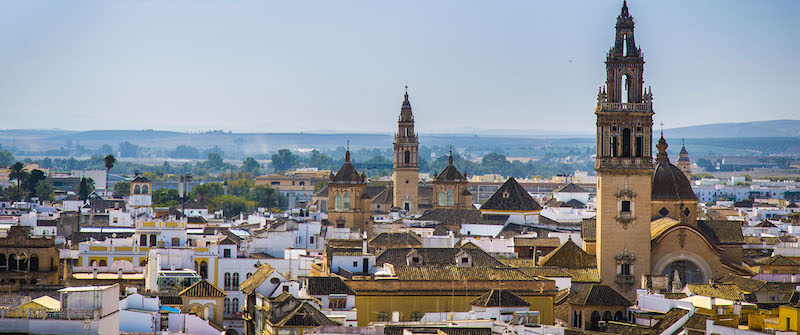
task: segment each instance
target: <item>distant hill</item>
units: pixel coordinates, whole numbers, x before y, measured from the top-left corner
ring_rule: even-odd
[[[744,138],[767,137],[800,137],[800,120],[772,120],[770,121],[763,121],[736,123],[720,123],[665,129],[665,136],[673,138]]]

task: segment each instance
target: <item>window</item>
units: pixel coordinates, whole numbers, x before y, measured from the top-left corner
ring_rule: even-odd
[[[630,213],[631,211],[631,202],[626,200],[621,202],[621,212],[626,213]]]
[[[637,157],[643,157],[643,137],[641,136],[637,136],[635,142],[635,148],[636,152],[635,155]]]
[[[283,292],[289,292],[289,286],[283,286]]]
[[[149,187],[147,185],[143,185],[142,188],[142,194],[149,194]]]
[[[276,277],[274,277],[270,279],[270,283],[276,285],[274,284],[278,284],[280,283],[280,279]]]
[[[310,236],[312,237],[309,237],[309,242],[310,244],[314,244],[314,236]]]
[[[412,262],[414,263],[418,263],[420,262],[420,258],[418,257],[412,257]]]
[[[378,322],[388,322],[389,320],[389,316],[387,312],[380,312],[378,315]]]
[[[406,150],[404,153],[404,162],[405,164],[409,164],[411,159],[410,151]]]
[[[404,210],[409,211],[410,211],[410,203],[406,202],[405,204],[404,202]]]
[[[231,258],[231,249],[227,248],[226,248],[224,249],[223,250],[223,257],[226,258]]]
[[[180,246],[180,238],[178,237],[173,237],[171,240],[171,246]]]
[[[440,190],[438,196],[438,204],[442,206],[446,205],[446,193],[444,190]]]
[[[612,135],[611,138],[610,145],[611,153],[611,157],[617,157],[618,155],[618,140],[617,135]]]
[[[144,234],[140,236],[140,246],[147,246],[147,235],[144,235]]]
[[[631,157],[631,132],[629,128],[624,128],[622,131],[622,156],[625,157]]]
[[[629,264],[620,264],[620,273],[618,274],[626,276],[631,275],[631,265]]]
[[[201,278],[206,279],[207,279],[208,275],[208,263],[205,261],[201,261],[200,264],[200,268],[199,270]]]
[[[305,184],[305,182],[304,181],[300,181],[299,184],[300,186],[304,186]]]
[[[358,265],[358,261],[354,261],[353,263],[353,267],[357,267]]]
[[[224,272],[224,289],[227,290],[231,290],[231,274],[226,272],[225,274]]]
[[[664,207],[662,207],[659,211],[658,213],[662,216],[664,216],[664,217],[668,215],[669,214],[669,210],[668,210]]]
[[[157,246],[157,239],[156,235],[150,235],[150,246],[153,247]]]
[[[454,203],[454,191],[451,189],[447,191],[447,204],[448,206],[452,206]]]
[[[470,263],[469,262],[469,258],[467,257],[462,257],[461,259],[461,263],[464,264]]]
[[[234,313],[238,312],[239,310],[239,302],[238,298],[233,298],[231,304],[231,312]]]
[[[230,314],[231,312],[231,303],[230,299],[226,297],[225,299],[224,297],[224,313],[226,314]]]
[[[251,277],[252,275],[252,273],[247,273],[246,275],[246,279]]]
[[[350,194],[347,192],[344,193],[343,205],[343,209],[347,211],[348,210],[350,210]]]
[[[347,299],[346,297],[330,297],[329,300],[329,304],[328,308],[333,309],[346,309]]]
[[[104,259],[99,261],[99,266],[107,266],[107,261]]]
[[[343,207],[342,199],[340,195],[337,193],[335,196],[335,210],[337,211],[341,211]]]
[[[239,274],[237,273],[233,273],[232,278],[232,289],[237,289],[239,286]]]

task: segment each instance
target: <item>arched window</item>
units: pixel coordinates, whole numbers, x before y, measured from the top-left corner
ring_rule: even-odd
[[[29,271],[36,272],[40,271],[39,270],[39,259],[38,255],[34,254],[30,256]]]
[[[628,128],[624,128],[622,131],[622,156],[625,157],[631,157],[631,130]]]
[[[638,157],[643,157],[644,150],[643,141],[643,137],[641,136],[636,136],[635,143],[635,156]]]
[[[624,316],[622,312],[621,311],[617,311],[614,317],[614,320],[617,321],[624,321]]]
[[[341,211],[343,207],[342,199],[340,195],[337,193],[336,192],[335,199],[335,210],[337,211]]]
[[[604,321],[608,321],[612,320],[612,315],[610,311],[605,311],[603,315],[603,319]]]
[[[232,278],[232,289],[238,289],[239,285],[239,274],[237,273],[233,273]]]
[[[99,266],[107,266],[107,261],[103,259],[104,260],[100,260],[99,262]]]
[[[94,266],[93,267],[98,265],[98,264],[97,260],[93,260],[90,262],[90,266]]]
[[[231,312],[231,302],[229,298],[227,297],[225,298],[224,299],[224,313],[226,314],[230,314]]]
[[[7,260],[5,254],[0,253],[0,271],[7,271],[8,267]]]
[[[149,187],[147,185],[143,185],[142,188],[142,194],[149,194]]]
[[[628,56],[627,36],[626,34],[623,34],[622,41],[622,48],[623,56],[626,57]]]
[[[200,266],[200,274],[201,278],[206,279],[207,279],[208,275],[208,265],[206,261],[201,261]]]
[[[247,273],[246,275],[246,279],[250,278],[252,275],[252,273]]]
[[[379,313],[378,314],[378,322],[388,322],[389,320],[389,316],[387,312],[381,312]]]
[[[449,189],[447,192],[447,205],[449,206],[453,206],[454,202],[454,193],[452,189]]]
[[[623,103],[629,103],[630,101],[630,91],[629,93],[630,80],[627,74],[626,74],[621,77],[621,94],[620,101]]]
[[[141,189],[140,185],[135,185],[133,194],[141,194]]]
[[[347,211],[350,210],[350,196],[349,192],[345,192],[344,194],[343,203],[343,210]]]
[[[19,264],[18,263],[17,258],[15,254],[10,254],[8,258],[8,267],[9,271],[16,271],[18,267]]]
[[[157,246],[157,239],[156,235],[152,234],[154,235],[150,235],[150,246],[154,247]]]
[[[147,236],[146,234],[142,234],[141,236],[140,234],[140,246],[147,246]]]
[[[611,153],[611,157],[617,157],[618,155],[618,139],[617,135],[613,135],[611,136],[610,145]]]
[[[232,300],[231,307],[232,313],[235,313],[239,311],[239,299],[234,297]]]
[[[446,203],[446,194],[445,190],[440,190],[438,196],[438,204],[442,206],[444,206]]]
[[[225,290],[230,290],[231,288],[231,274],[226,272],[225,274],[224,272],[224,286]]]
[[[300,186],[304,186],[305,184],[305,182],[304,181],[300,181],[299,184]]]
[[[599,325],[600,317],[600,313],[597,311],[593,311],[595,312],[592,312],[590,321],[591,323],[590,328],[593,329],[597,329]]]
[[[406,150],[404,153],[404,162],[405,164],[409,164],[411,159],[411,155],[409,150]]]

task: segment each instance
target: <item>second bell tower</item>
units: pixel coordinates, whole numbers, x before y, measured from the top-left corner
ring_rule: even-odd
[[[602,283],[613,287],[628,298],[633,298],[642,275],[650,274],[650,214],[651,178],[653,170],[652,147],[652,125],[653,121],[652,95],[643,85],[644,62],[641,49],[637,47],[634,37],[634,22],[624,1],[621,13],[617,18],[614,44],[608,52],[606,62],[606,85],[599,91],[596,111],[597,121],[597,151],[595,168],[597,172],[597,239],[596,244],[598,268]]]
[[[406,86],[406,91],[404,97],[398,122],[398,130],[395,135],[394,146],[393,183],[393,206],[401,209],[413,214],[418,212],[418,187],[419,166],[418,151],[419,143],[418,138],[414,130],[414,119]]]

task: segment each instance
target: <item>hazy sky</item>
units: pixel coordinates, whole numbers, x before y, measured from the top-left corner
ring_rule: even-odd
[[[279,1],[110,1],[0,1],[0,110],[3,128],[230,130],[235,132],[344,131],[394,132],[406,82],[420,132],[438,132],[456,129],[539,129],[593,131],[597,89],[605,80],[604,57],[613,40],[614,26],[622,1]],[[655,1],[629,0],[630,11],[636,21],[636,40],[645,56],[645,85],[652,86],[657,121],[672,127],[717,122],[733,122],[800,117],[800,1]]]

